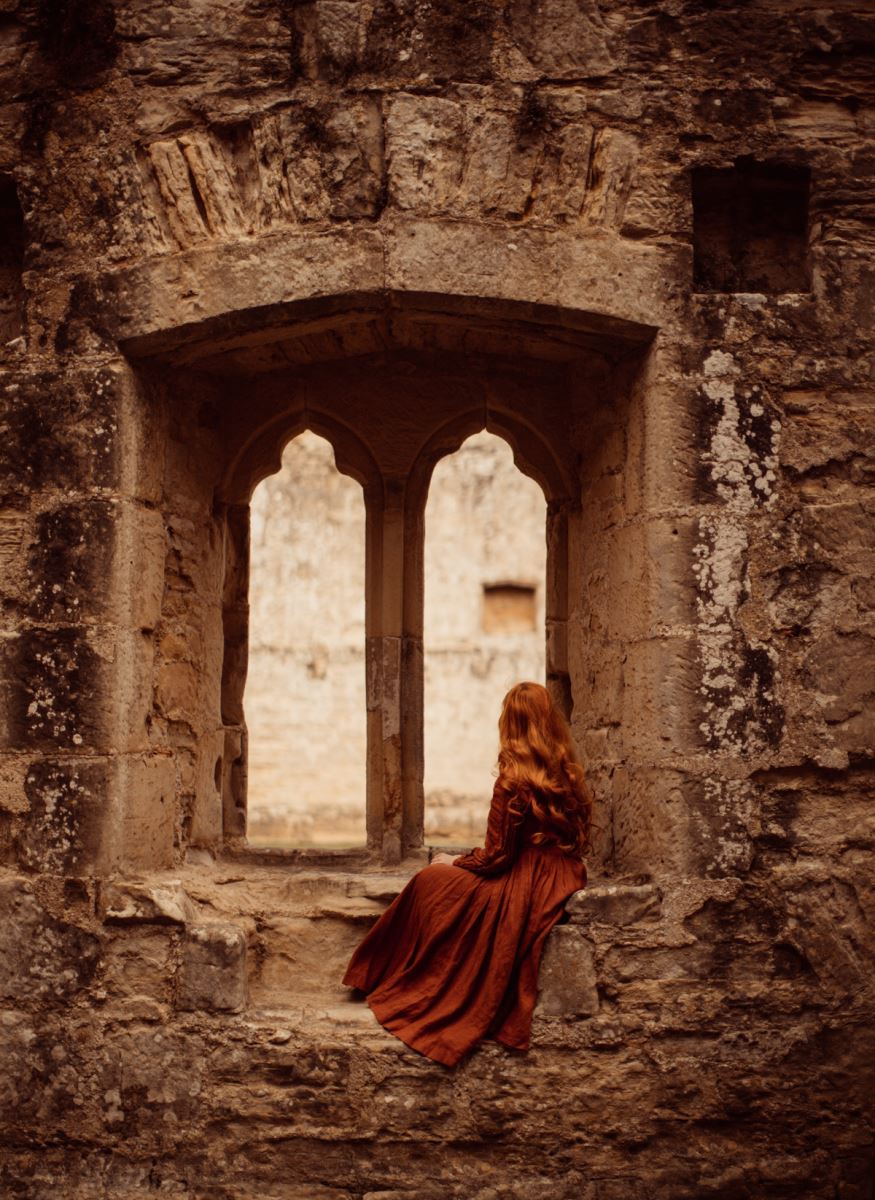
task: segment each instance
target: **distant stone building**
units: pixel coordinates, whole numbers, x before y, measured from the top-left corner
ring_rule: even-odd
[[[268,845],[359,845],[365,840],[365,514],[360,485],[337,471],[329,442],[305,431],[286,446],[280,472],[267,478],[256,491],[252,504],[249,663],[244,702],[249,732],[249,841]],[[497,717],[505,690],[523,678],[544,680],[545,503],[540,487],[517,469],[508,444],[485,432],[474,435],[435,468],[426,509],[425,574],[425,831],[432,843],[482,840],[498,746]]]

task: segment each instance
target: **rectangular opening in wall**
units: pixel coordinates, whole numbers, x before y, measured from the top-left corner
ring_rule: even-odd
[[[756,162],[744,155],[731,168],[694,167],[691,178],[693,211],[694,289],[701,292],[750,292],[770,294],[811,290],[808,249],[810,174],[808,166],[773,162]]]
[[[536,587],[532,584],[509,582],[483,583],[482,629],[484,633],[524,633],[536,630]]]

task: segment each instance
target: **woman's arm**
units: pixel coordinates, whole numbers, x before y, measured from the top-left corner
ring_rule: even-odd
[[[487,823],[485,845],[455,859],[454,865],[481,875],[489,876],[502,874],[510,868],[519,853],[522,822],[520,814],[512,811],[496,780]]]

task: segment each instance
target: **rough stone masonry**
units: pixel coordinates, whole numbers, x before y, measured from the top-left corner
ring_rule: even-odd
[[[3,366],[0,448],[0,1026],[1,1194],[71,1200],[327,1200],[474,1197],[480,1200],[871,1200],[873,1189],[875,818],[873,415],[875,12],[862,0],[243,0],[4,0],[0,7],[0,320]],[[455,1073],[420,1059],[379,1028],[336,984],[344,955],[427,853],[422,834],[422,518],[433,467],[481,428],[502,437],[546,498],[545,641],[548,685],[568,716],[598,794],[599,837],[590,878],[548,946],[532,1050],[521,1058],[487,1044]],[[330,440],[339,470],[361,483],[366,506],[367,846],[341,855],[259,851],[246,843],[249,498],[303,428]]]

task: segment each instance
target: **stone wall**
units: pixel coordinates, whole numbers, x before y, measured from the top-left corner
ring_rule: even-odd
[[[410,0],[150,4],[9,1],[0,22],[0,323],[4,329],[0,454],[0,854],[2,865],[2,1187],[14,1197],[210,1197],[586,1196],[587,1200],[871,1200],[873,1175],[873,507],[872,14],[865,4],[595,0],[440,4]],[[660,907],[558,928],[543,977],[542,1013],[529,1059],[486,1047],[455,1077],[432,1071],[309,980],[312,965],[336,963],[404,876],[424,861],[424,526],[430,478],[442,459],[483,429],[502,438],[546,499],[545,681],[569,717],[598,794],[592,887],[653,888]],[[330,440],[339,470],[360,485],[365,505],[366,849],[318,855],[247,847],[250,498],[304,429]]]

